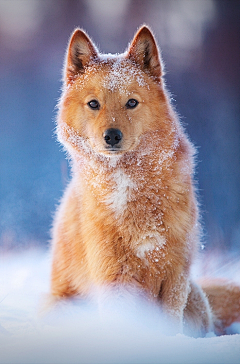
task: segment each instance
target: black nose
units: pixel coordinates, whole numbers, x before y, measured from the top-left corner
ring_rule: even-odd
[[[104,132],[103,137],[105,139],[106,143],[112,146],[112,147],[117,144],[122,140],[122,132],[118,129],[117,129],[112,128],[108,129]]]

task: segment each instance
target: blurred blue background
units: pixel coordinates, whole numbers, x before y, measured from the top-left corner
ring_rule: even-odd
[[[137,29],[142,23],[147,23],[153,30],[158,40],[166,66],[166,81],[174,99],[174,103],[191,139],[198,148],[197,176],[205,239],[207,247],[240,251],[240,69],[240,1],[228,0],[93,0],[0,0],[0,245],[2,249],[35,246],[48,246],[53,213],[69,178],[69,171],[65,157],[54,137],[55,106],[60,95],[62,66],[66,47],[70,34],[77,25],[84,28],[104,53],[123,52]]]

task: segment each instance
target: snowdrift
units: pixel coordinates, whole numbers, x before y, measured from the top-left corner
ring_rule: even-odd
[[[205,338],[196,339],[182,335],[168,336],[166,325],[156,310],[143,302],[138,302],[137,310],[129,305],[113,305],[109,307],[96,303],[76,300],[61,303],[58,307],[43,315],[40,308],[49,290],[49,283],[50,261],[49,254],[43,251],[29,251],[21,254],[6,254],[1,256],[0,261],[0,363],[29,363],[33,364],[42,363],[149,363],[195,363],[240,364],[240,324],[235,324],[228,330],[237,334],[216,337],[212,334]],[[226,267],[222,263],[217,265],[213,259],[208,265],[208,270],[211,275],[227,277],[238,281],[240,276],[239,260],[230,260]],[[193,273],[196,277],[200,273],[203,264],[199,261],[194,267]],[[206,271],[207,259],[203,259]]]

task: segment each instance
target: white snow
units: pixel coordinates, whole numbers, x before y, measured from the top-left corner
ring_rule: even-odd
[[[171,336],[166,334],[167,328],[156,310],[145,303],[139,302],[137,306],[124,304],[106,308],[94,302],[78,301],[65,302],[50,312],[43,315],[40,311],[41,303],[49,290],[50,259],[45,251],[28,251],[23,253],[1,254],[0,261],[0,363],[25,363],[42,363],[67,363],[140,363],[178,363],[184,364],[193,363],[240,364],[240,334],[217,337],[210,335],[206,338],[196,339],[182,335]],[[228,267],[235,276],[239,278],[239,267],[238,262],[234,261]],[[195,275],[199,275],[199,267],[195,266]],[[239,331],[239,326],[235,326]]]

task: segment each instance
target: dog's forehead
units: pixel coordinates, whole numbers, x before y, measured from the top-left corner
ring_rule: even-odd
[[[141,69],[128,60],[124,58],[119,58],[118,56],[109,58],[107,57],[102,57],[98,60],[90,63],[83,74],[78,74],[72,86],[80,91],[91,89],[99,89],[99,91],[104,92],[104,91],[118,93],[125,95],[131,94],[135,90],[141,91],[139,89],[149,88],[147,80],[146,81],[147,76]]]
[[[112,93],[117,94],[121,97],[129,96],[133,93],[145,93],[146,89],[149,89],[153,80],[134,63],[122,55],[118,55],[109,57],[104,55],[100,58],[89,63],[84,73],[79,73],[72,84],[70,84],[66,90],[67,92],[76,89],[83,95],[89,92],[93,94],[93,93],[97,92],[101,94],[106,94],[111,95]]]
[[[130,88],[135,87],[139,88],[146,87],[147,83],[145,79],[146,75],[138,67],[128,60],[119,58],[113,59],[115,58],[109,58],[111,59],[106,58],[103,62],[103,69],[101,82],[103,88],[108,90],[114,92],[118,91],[120,93],[127,94]]]

